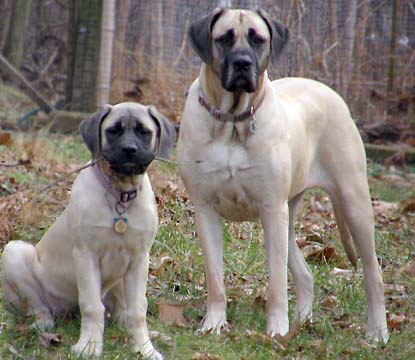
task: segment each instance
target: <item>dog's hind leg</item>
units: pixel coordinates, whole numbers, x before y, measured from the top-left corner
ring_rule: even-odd
[[[343,237],[347,236],[347,228],[349,229],[355,244],[358,254],[361,259],[363,270],[365,291],[368,303],[366,336],[372,339],[385,342],[388,340],[388,334],[384,298],[384,289],[382,275],[380,268],[378,264],[375,250],[374,227],[373,215],[370,196],[365,174],[357,177],[356,173],[353,177],[349,176],[347,182],[343,182],[331,195],[340,229]],[[345,238],[342,238],[343,243],[350,241]]]
[[[313,276],[303,256],[300,251],[296,242],[295,227],[296,214],[304,193],[302,192],[289,201],[289,238],[288,261],[288,265],[291,273],[294,279],[296,296],[296,315],[302,323],[303,322],[312,317],[313,291]]]
[[[45,296],[43,287],[35,275],[34,269],[35,263],[39,261],[35,248],[32,244],[22,241],[11,241],[5,246],[2,256],[2,272],[1,276],[2,280],[4,301],[12,308],[21,311],[27,315],[33,315],[36,319],[33,326],[41,330],[48,328],[53,327],[53,317]]]

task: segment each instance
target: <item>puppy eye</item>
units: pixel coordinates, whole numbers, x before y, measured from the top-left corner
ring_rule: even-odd
[[[117,135],[121,134],[123,130],[121,126],[116,125],[116,126],[111,127],[106,129],[106,132],[110,134],[111,135]]]
[[[142,126],[137,126],[135,129],[136,133],[141,135],[144,136],[149,136],[151,135],[151,131],[148,129]]]

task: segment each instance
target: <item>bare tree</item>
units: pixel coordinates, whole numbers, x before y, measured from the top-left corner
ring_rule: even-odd
[[[111,79],[112,59],[114,38],[115,26],[115,0],[104,0],[103,3],[101,27],[101,40],[100,53],[99,68],[97,90],[97,100],[96,104],[98,108],[102,108],[104,105],[109,103],[111,86]]]
[[[342,95],[347,96],[348,92],[350,79],[354,68],[353,55],[355,36],[355,28],[356,24],[357,12],[358,0],[349,0],[349,6],[348,17],[346,21],[343,45],[344,45],[344,54],[343,77],[343,84]]]
[[[32,4],[32,0],[16,0],[13,2],[12,13],[6,45],[4,51],[4,55],[8,60],[15,68],[19,68],[21,64],[23,56],[24,46],[24,41],[25,31]]]

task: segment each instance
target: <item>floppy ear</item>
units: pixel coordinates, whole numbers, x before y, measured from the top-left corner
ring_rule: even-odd
[[[256,12],[260,15],[267,25],[271,36],[271,59],[274,63],[278,59],[283,49],[287,43],[289,39],[289,29],[279,22],[271,18],[268,13],[261,9]]]
[[[159,112],[155,106],[149,106],[148,112],[155,122],[158,129],[157,140],[157,153],[156,155],[166,159],[170,157],[174,145],[177,138],[177,128],[172,122]]]
[[[81,136],[84,142],[90,151],[93,159],[98,158],[100,150],[101,139],[100,138],[100,127],[103,120],[108,115],[111,110],[111,105],[106,104],[104,108],[96,112],[88,118],[82,121],[79,128]]]
[[[212,60],[212,52],[211,45],[212,39],[211,34],[214,23],[215,23],[224,10],[223,8],[216,8],[213,12],[197,20],[190,25],[188,32],[188,36],[192,47],[200,57],[205,64],[210,64]]]

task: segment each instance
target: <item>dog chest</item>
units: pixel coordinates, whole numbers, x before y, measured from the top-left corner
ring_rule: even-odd
[[[258,199],[257,198],[259,181],[254,180],[261,177],[262,168],[256,164],[245,147],[237,143],[214,142],[202,150],[204,151],[197,156],[202,160],[197,168],[193,169],[190,181],[198,183],[198,188],[204,188],[203,195],[204,201],[214,205],[217,211],[224,217],[230,220],[237,221],[256,220],[258,216]]]

